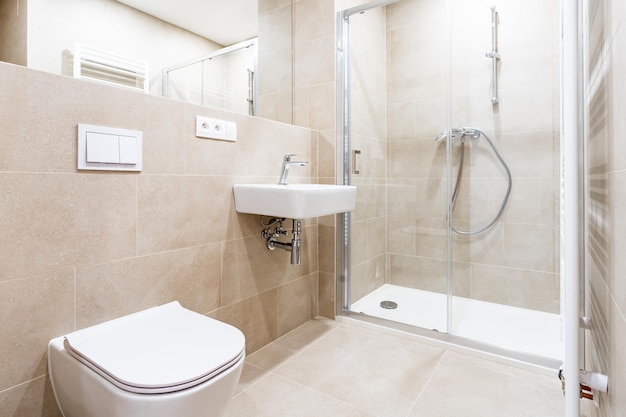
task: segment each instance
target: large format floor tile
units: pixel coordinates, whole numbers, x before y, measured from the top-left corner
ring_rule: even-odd
[[[500,417],[559,417],[564,415],[564,401],[557,378],[539,373],[426,344],[412,338],[367,328],[355,324],[337,322],[325,319],[314,319],[249,356],[236,394],[229,406],[226,417],[302,417],[315,416],[340,417],[467,417],[496,415]]]

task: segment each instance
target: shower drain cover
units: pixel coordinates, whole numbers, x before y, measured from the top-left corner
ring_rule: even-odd
[[[392,301],[382,301],[379,306],[385,309],[395,309],[399,306],[398,305],[396,302]]]

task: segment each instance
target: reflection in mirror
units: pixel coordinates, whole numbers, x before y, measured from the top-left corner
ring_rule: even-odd
[[[146,63],[150,94],[163,95],[163,70],[210,55],[224,48],[259,36],[258,50],[260,70],[256,71],[252,58],[221,58],[222,63],[200,72],[205,78],[208,73],[221,73],[227,65],[229,74],[235,62],[241,62],[241,85],[235,89],[230,87],[230,81],[203,81],[213,89],[218,84],[226,84],[230,90],[212,95],[221,97],[206,98],[212,94],[196,91],[189,95],[189,86],[201,82],[186,80],[177,89],[188,90],[186,94],[171,94],[171,97],[220,108],[229,96],[239,95],[239,90],[243,91],[243,105],[225,108],[246,114],[250,113],[248,80],[257,79],[261,109],[264,95],[269,98],[271,105],[276,86],[263,87],[264,73],[289,75],[271,68],[276,59],[261,57],[275,54],[273,44],[279,23],[281,43],[291,42],[292,0],[275,1],[261,0],[204,0],[200,2],[193,0],[64,0],[8,0],[0,2],[0,60],[58,74],[73,76],[75,42],[125,60]],[[208,35],[204,30],[220,26],[210,22],[213,17],[225,27],[237,30],[230,34],[214,32]],[[291,86],[291,78],[283,77],[284,86]],[[288,20],[276,21],[274,15],[287,16]],[[273,111],[259,113],[263,117],[272,116]],[[259,30],[259,22],[266,22],[264,30]],[[291,97],[291,93],[280,90],[284,97]],[[291,61],[291,56],[279,62]],[[291,108],[291,102],[281,104]],[[159,12],[153,8],[166,7]],[[133,7],[145,8],[144,12]],[[283,50],[291,52],[291,48]]]
[[[213,52],[206,56],[168,68],[163,70],[163,96],[179,99],[185,101],[254,116],[256,89],[255,80],[257,57],[257,40],[253,40],[241,42],[226,48]]]

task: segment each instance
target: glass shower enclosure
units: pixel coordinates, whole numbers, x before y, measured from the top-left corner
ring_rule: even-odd
[[[553,0],[508,0],[502,3],[479,0],[380,0],[337,12],[338,134],[341,146],[339,182],[358,186],[356,210],[342,216],[338,253],[338,314],[356,318],[481,348],[557,367],[562,359],[559,257],[560,2]]]

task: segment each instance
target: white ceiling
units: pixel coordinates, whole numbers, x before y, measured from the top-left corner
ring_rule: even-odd
[[[256,37],[258,30],[258,0],[118,0],[118,1],[165,21],[188,30],[199,35],[214,41],[224,46],[228,46],[238,42]]]

